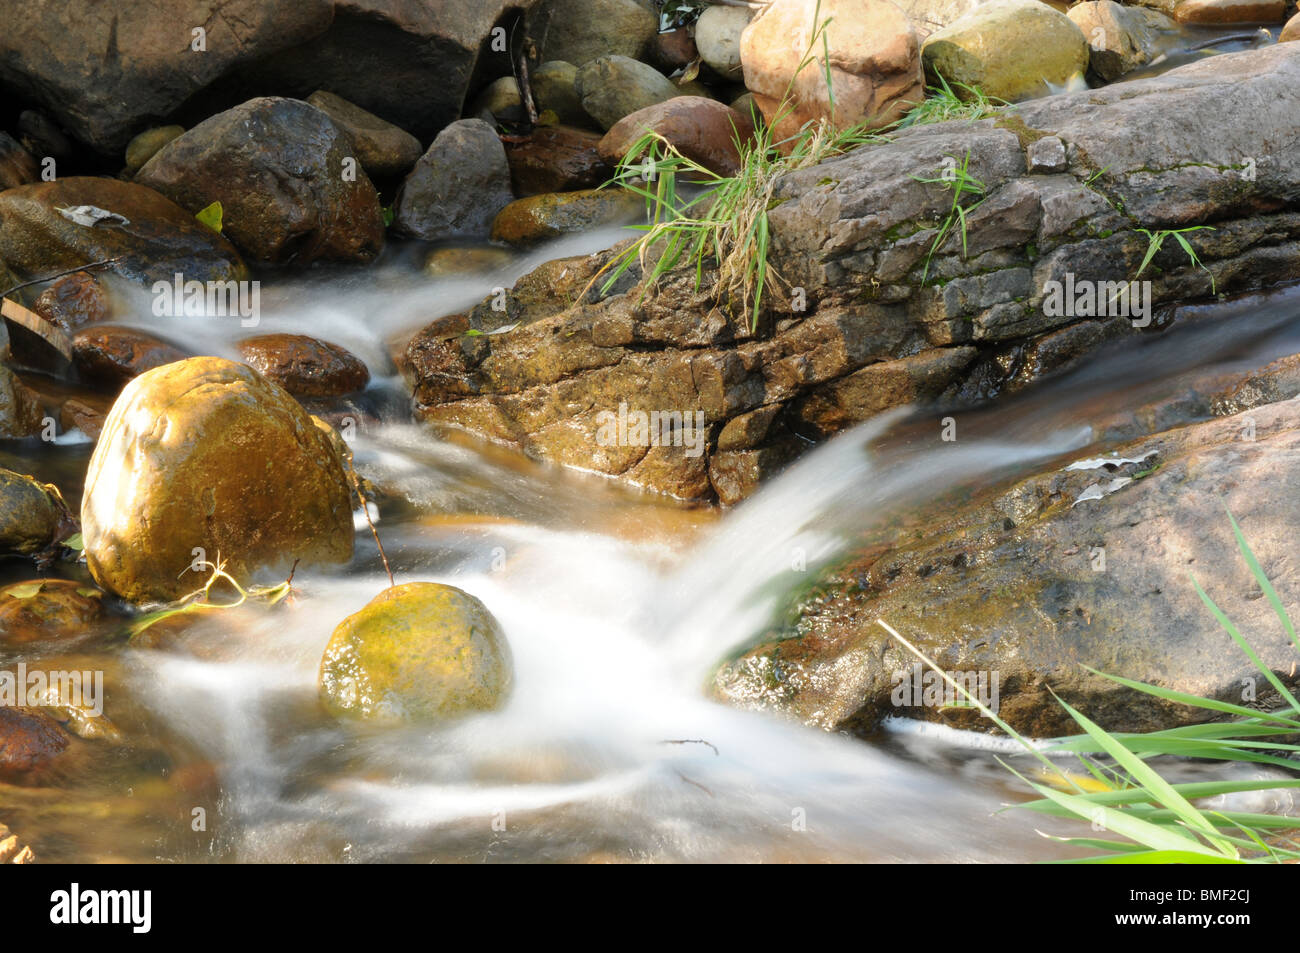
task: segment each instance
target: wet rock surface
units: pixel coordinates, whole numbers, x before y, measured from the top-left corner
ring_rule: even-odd
[[[322,111],[302,101],[264,96],[208,118],[162,148],[137,174],[136,181],[157,190],[193,214],[219,201],[223,207],[223,233],[249,257],[262,262],[306,264],[316,261],[368,262],[383,248],[384,229],[377,192],[354,156],[351,138]]]
[[[525,449],[536,455],[670,492],[718,496],[706,477],[717,436],[730,420],[761,407],[779,406],[795,431],[813,440],[893,404],[917,399],[960,403],[989,399],[1069,366],[1106,341],[1167,326],[1167,305],[1191,296],[1250,291],[1294,279],[1300,272],[1300,162],[1279,144],[1289,137],[1285,108],[1300,87],[1300,47],[1283,44],[1263,50],[1220,56],[1150,79],[1028,103],[987,120],[923,126],[782,180],[771,212],[772,262],[790,287],[803,289],[808,308],[800,313],[777,295],[756,331],[741,314],[727,313],[688,274],[670,276],[648,295],[629,278],[602,298],[599,283],[578,297],[611,256],[607,253],[564,266],[584,278],[564,300],[537,303],[522,284],[509,296],[509,322],[520,326],[506,334],[444,342],[415,365],[416,410],[424,417]],[[681,447],[602,447],[596,442],[597,414],[618,411],[621,402],[646,410],[703,411],[709,432],[703,467]],[[1187,236],[1206,267],[1195,267],[1174,241],[1166,243],[1147,270],[1149,313],[1109,314],[1062,304],[1066,287],[1105,286],[1134,278],[1150,245],[1147,232],[1209,221],[1215,226]],[[951,189],[921,182],[969,154],[968,171],[984,185],[984,200],[967,214],[966,249],[955,232],[933,247],[952,202]]]
[[[339,346],[304,335],[288,334],[271,334],[245,339],[238,346],[242,360],[297,398],[327,398],[347,395],[364,389],[370,376],[366,365],[354,355]]]
[[[439,135],[405,180],[394,207],[394,226],[399,233],[428,240],[456,238],[485,238],[497,213],[512,200],[510,169],[502,143],[491,126],[478,118],[453,123]]]

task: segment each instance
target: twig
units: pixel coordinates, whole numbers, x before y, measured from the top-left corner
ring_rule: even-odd
[[[672,745],[698,744],[707,746],[713,750],[715,756],[721,756],[718,748],[709,741],[702,739],[682,739],[680,740],[665,740],[660,742],[661,744]]]
[[[106,266],[121,261],[121,256],[116,257],[84,265],[55,274],[33,279],[14,286],[0,294],[0,299],[14,292],[33,285],[40,284],[83,271]]]
[[[374,538],[386,572],[390,582],[390,588],[395,587],[395,581],[383,546],[374,524],[370,517],[367,500],[360,487],[360,481],[354,467],[348,465],[347,469],[354,489],[361,504],[362,510]]]
[[[681,773],[680,771],[676,771],[678,777],[685,782],[698,788],[711,797],[714,797],[713,792],[705,786]]]

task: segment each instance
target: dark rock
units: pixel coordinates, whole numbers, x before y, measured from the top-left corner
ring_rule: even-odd
[[[46,767],[68,748],[69,738],[54,719],[37,710],[7,707],[0,704],[0,776],[11,779]]]
[[[43,412],[35,394],[23,384],[8,367],[0,365],[0,439],[19,439],[33,436],[41,431]]]
[[[634,0],[552,0],[551,25],[544,49],[544,59],[569,62],[580,68],[587,63],[602,56],[617,55],[633,58],[639,57],[657,31],[658,26],[654,14]]]
[[[204,121],[160,150],[137,175],[137,181],[162,193],[194,214],[217,201],[223,206],[223,232],[250,257],[264,262],[305,264],[318,260],[368,262],[383,248],[384,228],[377,192],[353,155],[352,140],[322,111],[298,100],[270,97],[251,100]]]
[[[364,389],[369,381],[369,371],[362,361],[341,347],[303,335],[291,334],[268,334],[239,341],[238,347],[242,360],[297,398],[326,398],[347,395]]]
[[[645,54],[647,61],[661,71],[669,75],[687,67],[699,57],[699,52],[689,27],[680,27],[672,30],[656,34],[649,44]]]
[[[193,215],[154,190],[140,185],[104,178],[72,177],[13,188],[0,194],[0,257],[20,279],[30,279],[112,258],[121,259],[98,273],[110,272],[146,286],[158,281],[171,282],[177,272],[188,280],[209,281],[243,280],[247,275],[246,266],[232,244],[196,221]],[[89,205],[120,216],[95,226],[79,225],[57,210]]]
[[[82,379],[116,393],[128,382],[146,371],[184,359],[189,356],[179,348],[147,332],[136,329],[109,325],[86,327],[73,336],[74,364]]]
[[[602,140],[599,134],[564,126],[538,128],[525,138],[506,142],[506,152],[515,193],[520,196],[591,189],[602,185],[613,177],[615,169],[602,158],[598,148]]]
[[[109,320],[111,308],[108,298],[99,282],[89,272],[77,272],[58,279],[40,294],[32,306],[32,310],[67,333],[72,334],[84,326]]]
[[[35,182],[39,177],[39,169],[36,161],[32,156],[21,144],[6,133],[0,132],[0,191]]]
[[[53,486],[41,483],[30,477],[0,467],[0,553],[15,553],[27,556],[36,556],[57,544],[73,531],[67,510],[57,490]]]
[[[455,238],[486,238],[495,215],[513,200],[510,182],[510,171],[503,145],[491,126],[478,118],[455,122],[442,131],[408,176],[396,200],[394,226],[399,233],[427,240]]]

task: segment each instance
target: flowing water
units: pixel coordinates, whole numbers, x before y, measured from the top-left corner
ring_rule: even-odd
[[[725,514],[645,498],[597,477],[549,468],[468,440],[440,439],[410,420],[388,350],[423,321],[463,308],[545,259],[607,247],[614,235],[596,234],[549,248],[500,272],[445,283],[416,278],[400,250],[374,271],[266,289],[259,332],[300,331],[342,344],[368,360],[375,377],[352,441],[359,470],[386,494],[379,527],[399,581],[446,581],[480,597],[502,623],[515,655],[516,689],[505,709],[439,726],[381,730],[333,722],[316,705],[316,674],[333,626],[382,591],[387,580],[367,532],[347,573],[299,575],[292,605],[217,613],[149,645],[9,650],[0,663],[106,671],[106,715],[122,738],[80,741],[44,775],[0,787],[0,816],[47,860],[410,861],[617,860],[621,861],[1016,860],[1062,856],[1069,851],[1038,833],[1071,828],[1007,806],[1028,797],[994,758],[1006,745],[989,737],[898,723],[866,742],[710,702],[705,688],[712,666],[762,632],[813,571],[895,516],[947,490],[974,486],[1094,451],[1110,423],[1134,407],[1219,375],[1300,351],[1296,291],[1185,312],[1174,331],[1127,341],[1064,378],[962,417],[962,438],[949,446],[933,440],[935,417],[898,411],[820,446],[741,507]],[[57,481],[75,506],[90,447],[74,443],[0,452],[0,462]],[[183,332],[190,349],[226,354],[242,331],[233,322]],[[30,570],[0,563],[0,582],[23,578]],[[176,335],[161,319],[143,318],[140,325]]]

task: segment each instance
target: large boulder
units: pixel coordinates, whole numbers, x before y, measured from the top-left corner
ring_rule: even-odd
[[[870,733],[885,715],[897,714],[990,729],[973,711],[940,707],[896,689],[911,684],[914,659],[876,623],[883,618],[944,669],[997,678],[999,715],[1021,732],[1041,737],[1071,733],[1078,728],[1049,693],[1054,692],[1109,730],[1145,731],[1205,720],[1205,712],[1156,700],[1087,672],[1084,666],[1169,689],[1241,704],[1271,693],[1266,682],[1201,601],[1192,582],[1195,577],[1254,646],[1266,665],[1293,686],[1297,684],[1297,652],[1238,552],[1225,508],[1235,516],[1258,559],[1284,600],[1300,586],[1291,556],[1300,521],[1294,501],[1300,490],[1300,401],[1289,400],[1117,446],[1114,455],[1082,454],[1080,459],[961,501],[960,494],[934,502],[890,531],[892,538],[860,552],[815,583],[792,624],[722,668],[715,681],[719,694],[741,706],[779,710],[819,727]]]
[[[982,90],[988,96],[1012,102],[1045,94],[1051,86],[1062,86],[1073,77],[1085,73],[1089,60],[1088,40],[1073,20],[1039,0],[992,0],[928,37],[922,50],[925,69],[937,84],[939,78]]]
[[[384,225],[376,191],[355,157],[352,140],[322,111],[302,101],[275,97],[254,99],[210,118],[164,146],[138,173],[135,180],[160,192],[194,214],[217,201],[223,206],[223,232],[250,257],[263,262],[305,264],[318,260],[369,262],[383,249]]]
[[[199,548],[210,561],[224,560],[228,572],[242,583],[267,575],[286,574],[296,560],[305,566],[346,562],[353,553],[351,493],[340,458],[326,434],[291,396],[247,366],[215,358],[194,358],[148,371],[128,385],[112,408],[89,466],[81,512],[87,565],[98,584],[136,603],[171,601],[201,587],[207,575],[190,570]]]
[[[172,282],[175,274],[183,273],[185,280],[214,281],[242,280],[248,276],[245,264],[231,243],[194,219],[193,214],[151,188],[107,178],[72,177],[18,187],[0,193],[0,258],[20,279],[29,279],[103,260],[119,259],[96,274],[109,271],[146,286],[158,281]],[[94,225],[79,221],[65,210],[88,205],[114,215]]]
[[[182,113],[191,121],[241,102],[251,92],[273,91],[302,98],[323,87],[425,139],[456,118],[480,76],[503,75],[511,70],[508,55],[491,47],[492,28],[511,25],[515,9],[529,11],[528,32],[540,43],[545,35],[545,6],[534,0],[297,0],[288,4],[271,0],[101,0],[89,5],[53,5],[42,0],[11,0],[5,7],[7,22],[23,25],[0,34],[0,82],[47,109],[77,137],[105,153],[118,153],[133,135],[155,121]]]
[[[551,0],[551,19],[549,32],[544,48],[544,59],[565,61],[580,68],[588,62],[604,56],[617,55],[637,59],[657,32],[658,25],[654,14],[635,0]]]
[[[495,215],[513,200],[510,170],[504,147],[493,127],[481,119],[468,119],[454,123],[441,132],[405,179],[394,206],[394,226],[399,233],[421,239],[486,238]]]
[[[775,137],[780,141],[814,119],[828,119],[837,130],[864,123],[877,128],[898,120],[925,96],[917,34],[905,14],[890,0],[821,0],[779,0],[756,17],[744,31],[740,45],[745,81],[769,123],[775,123]]]
[[[433,583],[413,583],[389,588],[336,628],[323,656],[319,680],[321,700],[331,713],[385,722],[434,720],[471,712],[499,708],[509,695],[513,676],[512,656],[502,628],[480,600],[456,588]]]

